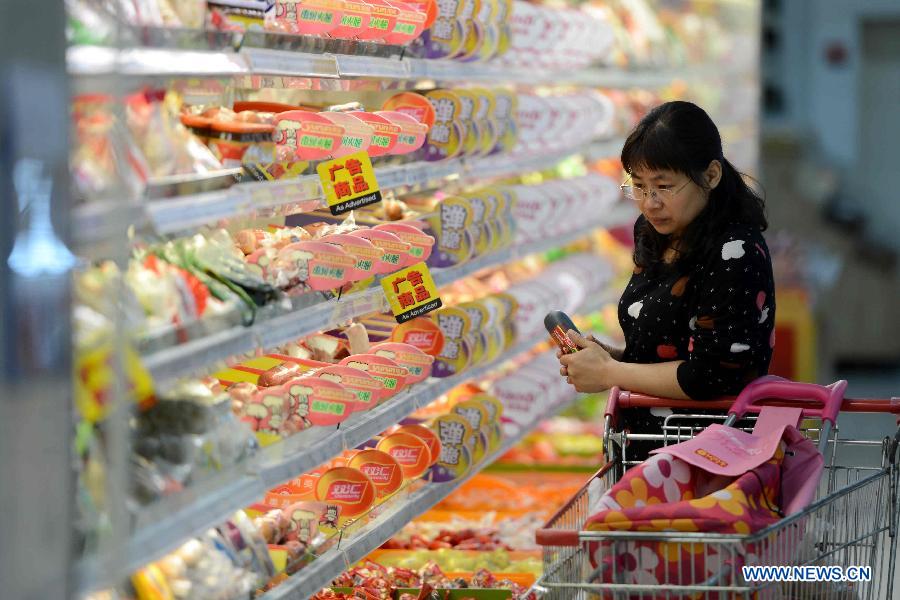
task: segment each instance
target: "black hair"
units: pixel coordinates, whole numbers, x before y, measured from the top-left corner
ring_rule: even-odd
[[[718,160],[722,166],[722,175],[719,184],[710,191],[708,204],[687,227],[678,242],[677,257],[672,266],[682,272],[697,264],[712,252],[718,241],[717,232],[722,232],[730,224],[742,224],[764,231],[768,226],[763,198],[749,186],[743,175],[724,157],[720,134],[714,122],[702,108],[690,102],[674,101],[657,106],[644,117],[627,138],[621,153],[621,161],[626,172],[631,175],[638,169],[669,170],[686,175],[701,188],[707,188],[703,175],[713,160]],[[658,233],[642,215],[636,224],[634,258],[635,266],[653,271],[664,266],[663,254],[670,245],[670,236]]]

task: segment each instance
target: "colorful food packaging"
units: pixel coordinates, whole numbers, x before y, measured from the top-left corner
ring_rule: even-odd
[[[420,477],[428,470],[432,463],[431,455],[428,443],[421,438],[411,433],[405,432],[396,432],[385,436],[376,444],[376,449],[390,455],[400,465],[405,479],[416,479]]]
[[[327,470],[319,479],[315,490],[316,499],[329,505],[337,505],[340,510],[339,522],[344,522],[354,517],[358,517],[370,509],[374,503],[377,491],[376,487],[370,478],[356,469],[348,467],[340,467]]]
[[[370,353],[393,360],[399,365],[408,369],[409,373],[406,383],[411,384],[423,381],[429,377],[434,358],[421,349],[409,344],[392,342],[386,342],[372,345]]]
[[[401,466],[394,457],[383,451],[372,449],[358,451],[348,462],[349,467],[358,470],[370,478],[376,489],[378,499],[382,500],[396,493],[404,483],[404,473]]]
[[[344,134],[344,128],[332,122],[319,114],[300,110],[281,113],[277,115],[274,120],[275,129],[274,137],[277,148],[276,152],[279,159],[286,160],[294,158],[302,160],[322,160],[329,157],[341,147]]]

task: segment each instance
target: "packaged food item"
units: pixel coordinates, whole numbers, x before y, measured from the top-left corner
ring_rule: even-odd
[[[432,469],[432,475],[435,481],[450,481],[465,474],[473,464],[471,450],[472,430],[470,424],[462,417],[458,415],[443,415],[434,419],[431,426],[439,438],[441,445],[441,454],[439,459]]]
[[[297,110],[280,113],[274,117],[274,135],[277,157],[281,160],[322,160],[329,157],[341,147],[344,134],[344,128],[320,114]]]
[[[158,396],[154,404],[136,414],[134,428],[135,463],[133,489],[136,499],[143,503],[151,502],[161,496],[194,484],[218,472],[247,460],[259,447],[249,430],[241,424],[232,412],[231,399],[220,386],[197,380],[184,382],[163,395]]]
[[[383,384],[384,392],[384,398],[390,397],[401,391],[407,384],[407,377],[410,371],[388,358],[374,354],[362,354],[347,357],[341,361],[341,365],[348,366],[363,371],[367,373]]]
[[[376,445],[376,449],[389,455],[399,464],[406,479],[415,479],[421,477],[433,464],[428,442],[410,432],[394,432],[383,437]]]
[[[407,113],[396,111],[379,111],[374,114],[388,120],[390,123],[399,128],[396,145],[392,149],[391,153],[397,155],[409,154],[421,148],[425,142],[429,126],[415,119]]]
[[[422,440],[428,446],[429,452],[431,458],[429,466],[432,466],[438,462],[441,452],[441,445],[440,440],[433,430],[420,424],[404,424],[391,429],[388,434],[400,433],[409,434]]]
[[[393,342],[383,342],[374,345],[370,348],[371,353],[392,360],[409,371],[407,383],[411,385],[423,381],[429,377],[434,358],[423,350],[410,344]]]
[[[431,59],[452,57],[458,54],[462,48],[465,40],[465,27],[458,14],[461,8],[462,0],[451,0],[447,2],[439,2],[437,15],[435,21],[422,36],[424,56]]]
[[[338,26],[329,32],[330,37],[342,39],[362,39],[370,33],[369,24],[372,14],[372,9],[370,5],[362,2],[357,2],[350,0],[343,0],[341,4],[342,8],[342,13]]]
[[[339,384],[356,395],[357,399],[354,411],[366,411],[381,403],[384,385],[371,375],[363,371],[346,366],[333,365],[317,370],[314,375],[315,377],[327,379]]]
[[[358,117],[356,113],[348,112],[323,112],[319,115],[344,128],[340,147],[334,153],[332,158],[337,158],[361,151],[368,150],[375,133],[373,127]]]
[[[321,502],[338,506],[340,510],[340,521],[344,521],[362,514],[371,508],[376,498],[376,488],[371,479],[360,471],[349,467],[340,467],[331,469],[323,473],[316,485],[316,498]]]
[[[353,114],[371,126],[374,132],[371,145],[368,150],[371,157],[378,157],[394,153],[394,150],[398,143],[398,139],[401,134],[401,128],[383,115],[379,113],[372,113],[360,111]]]
[[[435,114],[435,122],[430,128],[427,140],[423,150],[425,160],[434,161],[455,157],[462,151],[466,132],[464,123],[460,120],[461,108],[461,100],[455,93],[449,90],[435,90],[427,93],[426,97],[433,107]],[[442,20],[438,19],[437,24]]]
[[[389,454],[380,450],[368,449],[357,452],[349,461],[347,466],[358,470],[369,477],[376,489],[378,498],[384,499],[396,493],[402,486],[405,474],[401,466],[395,458]]]

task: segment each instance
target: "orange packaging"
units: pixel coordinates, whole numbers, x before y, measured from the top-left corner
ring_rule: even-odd
[[[390,337],[390,342],[397,342],[411,345],[434,357],[438,357],[442,352],[444,344],[444,336],[439,326],[432,319],[425,317],[419,317],[396,326],[393,330]]]
[[[390,434],[381,439],[376,446],[377,450],[384,452],[393,457],[400,466],[406,479],[415,479],[422,476],[430,467],[432,462],[429,446],[423,439],[411,433],[400,432]]]
[[[397,427],[390,432],[391,434],[398,433],[406,433],[411,434],[423,440],[428,447],[431,457],[430,466],[435,464],[440,457],[441,451],[441,444],[440,440],[434,431],[422,425],[416,424],[411,424],[407,425],[402,425]]]
[[[410,116],[417,121],[425,125],[430,129],[434,124],[436,119],[436,115],[434,107],[428,99],[421,95],[413,92],[402,92],[393,96],[386,100],[382,107],[382,111],[393,111],[402,113]]]
[[[376,487],[370,478],[358,470],[348,467],[338,467],[326,471],[320,478],[316,486],[316,498],[320,501],[339,506],[341,518],[351,518],[364,513],[374,504],[376,493]]]
[[[357,452],[349,461],[348,466],[358,470],[370,478],[375,486],[379,498],[384,498],[393,494],[400,489],[404,481],[402,466],[390,455],[379,450],[370,449]]]

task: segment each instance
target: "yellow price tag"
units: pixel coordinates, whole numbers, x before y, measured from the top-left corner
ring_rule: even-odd
[[[317,169],[330,211],[335,216],[361,207],[380,202],[382,197],[369,155],[366,151],[361,151],[343,157],[322,162],[317,165]]]
[[[397,272],[384,276],[381,283],[394,315],[398,323],[403,323],[437,309],[443,306],[427,266],[423,261]]]

